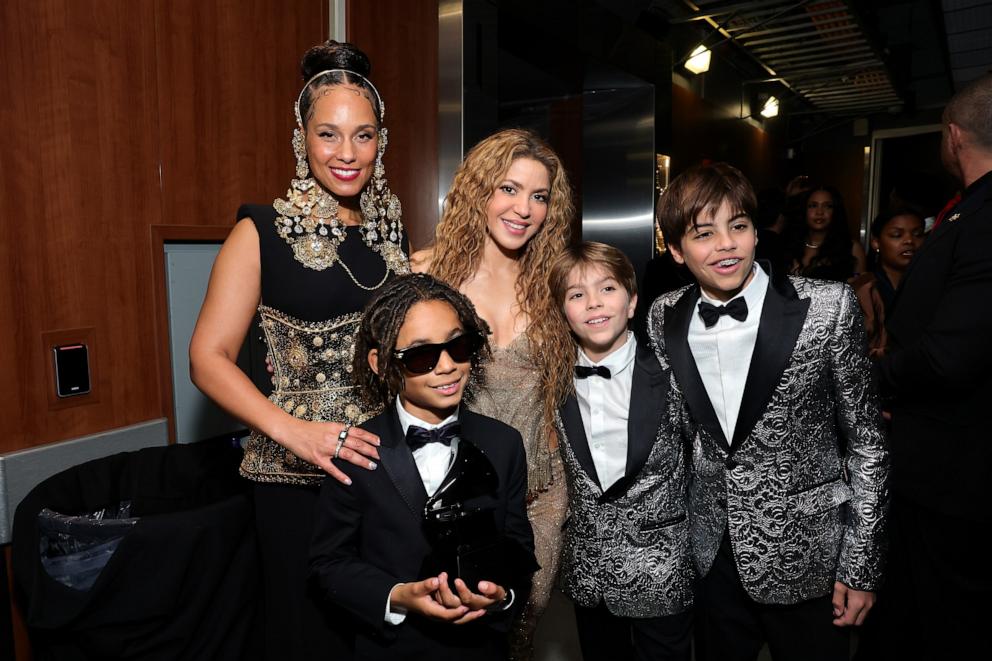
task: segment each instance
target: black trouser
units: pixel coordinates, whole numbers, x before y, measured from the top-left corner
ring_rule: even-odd
[[[857,658],[868,660],[897,659],[901,661],[986,658],[992,653],[992,554],[985,538],[988,534],[988,523],[963,519],[932,511],[894,495],[889,517],[890,547],[885,583],[879,593],[877,605],[869,615]]]
[[[316,658],[334,661],[351,658],[352,653],[342,632],[349,625],[340,612],[317,602],[308,590],[309,551],[313,515],[318,493],[317,489],[276,484],[258,484],[254,488],[257,528],[264,593],[262,626],[265,640],[265,660],[270,661],[309,661]]]
[[[584,661],[618,661],[630,659],[638,661],[690,661],[692,613],[688,612],[667,616],[639,618],[615,616],[610,612],[602,602],[594,608],[575,606],[575,612],[579,641]]]
[[[793,605],[770,605],[758,603],[749,597],[743,588],[727,534],[725,534],[712,568],[698,583],[695,616],[696,661],[754,661],[766,642],[775,661],[844,661],[849,658],[850,630],[833,625],[831,594]]]

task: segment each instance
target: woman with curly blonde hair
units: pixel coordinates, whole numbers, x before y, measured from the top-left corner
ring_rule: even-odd
[[[483,140],[469,152],[455,175],[432,246],[411,256],[412,270],[426,271],[457,288],[470,299],[492,330],[493,355],[485,382],[476,386],[469,408],[514,426],[523,436],[528,462],[528,515],[534,530],[537,557],[542,569],[535,574],[531,596],[515,624],[511,639],[513,659],[530,658],[535,627],[549,600],[558,566],[562,524],[566,507],[566,488],[552,420],[560,401],[544,393],[559,393],[570,384],[575,352],[566,328],[561,324],[549,290],[548,274],[555,257],[570,243],[574,207],[567,175],[558,155],[536,134],[522,129],[506,129]]]

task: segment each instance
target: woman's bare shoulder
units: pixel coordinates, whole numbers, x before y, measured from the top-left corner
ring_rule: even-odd
[[[432,245],[428,247],[417,251],[410,255],[409,259],[411,271],[415,273],[424,273],[429,270],[433,260],[434,249]]]

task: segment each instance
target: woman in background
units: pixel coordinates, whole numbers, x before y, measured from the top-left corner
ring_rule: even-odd
[[[799,208],[799,217],[790,219],[788,249],[792,263],[790,270],[792,274],[807,277],[840,281],[846,281],[866,270],[866,257],[862,246],[850,238],[844,204],[839,192],[832,187],[818,186],[810,189],[804,193]]]
[[[875,355],[882,350],[885,344],[885,322],[887,313],[891,310],[899,284],[911,261],[923,243],[925,222],[920,213],[907,209],[897,209],[885,212],[876,218],[871,225],[871,248],[870,271],[861,276],[853,283],[865,316],[870,352]]]
[[[548,272],[553,259],[569,244],[574,210],[567,174],[557,154],[533,132],[507,128],[483,140],[470,151],[456,173],[435,236],[434,246],[412,255],[413,270],[424,270],[464,292],[491,328],[493,352],[485,383],[475,385],[469,408],[515,427],[523,437],[528,463],[528,515],[534,531],[537,560],[542,568],[535,574],[530,597],[511,633],[511,656],[517,660],[532,657],[534,630],[548,603],[557,572],[566,504],[566,487],[553,424],[554,414],[572,380],[575,351],[549,293]]]
[[[402,244],[399,203],[386,186],[381,157],[387,143],[382,100],[369,79],[370,60],[353,45],[331,41],[308,50],[302,61],[303,87],[296,101],[297,126],[292,140],[297,172],[285,199],[276,199],[272,205],[243,205],[238,212],[238,222],[217,257],[190,347],[191,378],[204,393],[251,428],[240,473],[253,482],[264,597],[262,616],[266,659],[334,659],[348,654],[327,617],[305,592],[312,519],[320,482],[328,474],[346,483],[348,479],[331,461],[338,458],[369,469],[375,468],[377,437],[355,426],[377,412],[362,409],[350,383],[351,361],[360,313],[372,293],[395,274],[409,271]],[[274,372],[274,392],[267,399],[234,363],[257,310]]]

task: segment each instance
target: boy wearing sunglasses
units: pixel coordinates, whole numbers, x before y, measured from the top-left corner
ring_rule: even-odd
[[[685,458],[677,426],[680,415],[679,399],[669,391],[670,373],[663,370],[650,348],[639,346],[628,326],[637,302],[635,272],[624,253],[603,243],[585,242],[566,250],[552,265],[549,285],[578,346],[572,394],[566,397],[558,419],[564,465],[569,487],[569,517],[565,529],[560,581],[563,591],[573,602],[584,661],[610,661],[618,659],[689,661],[694,570],[689,553]]]
[[[471,412],[460,406],[469,379],[481,378],[482,361],[489,355],[485,324],[464,296],[428,275],[401,276],[387,283],[367,305],[354,346],[353,377],[364,398],[384,411],[361,426],[381,438],[379,470],[360,470],[343,461],[338,465],[352,481],[347,485],[327,478],[321,487],[311,548],[311,579],[320,595],[354,617],[356,658],[504,659],[511,611],[525,600],[531,572],[536,569],[532,531],[526,515],[526,471],[524,450],[519,432],[495,420]],[[484,520],[494,532],[498,548],[512,551],[473,565],[473,558],[460,555],[452,562],[438,562],[438,549],[452,520]],[[451,575],[459,570],[466,580]],[[471,465],[473,477],[464,478]]]

